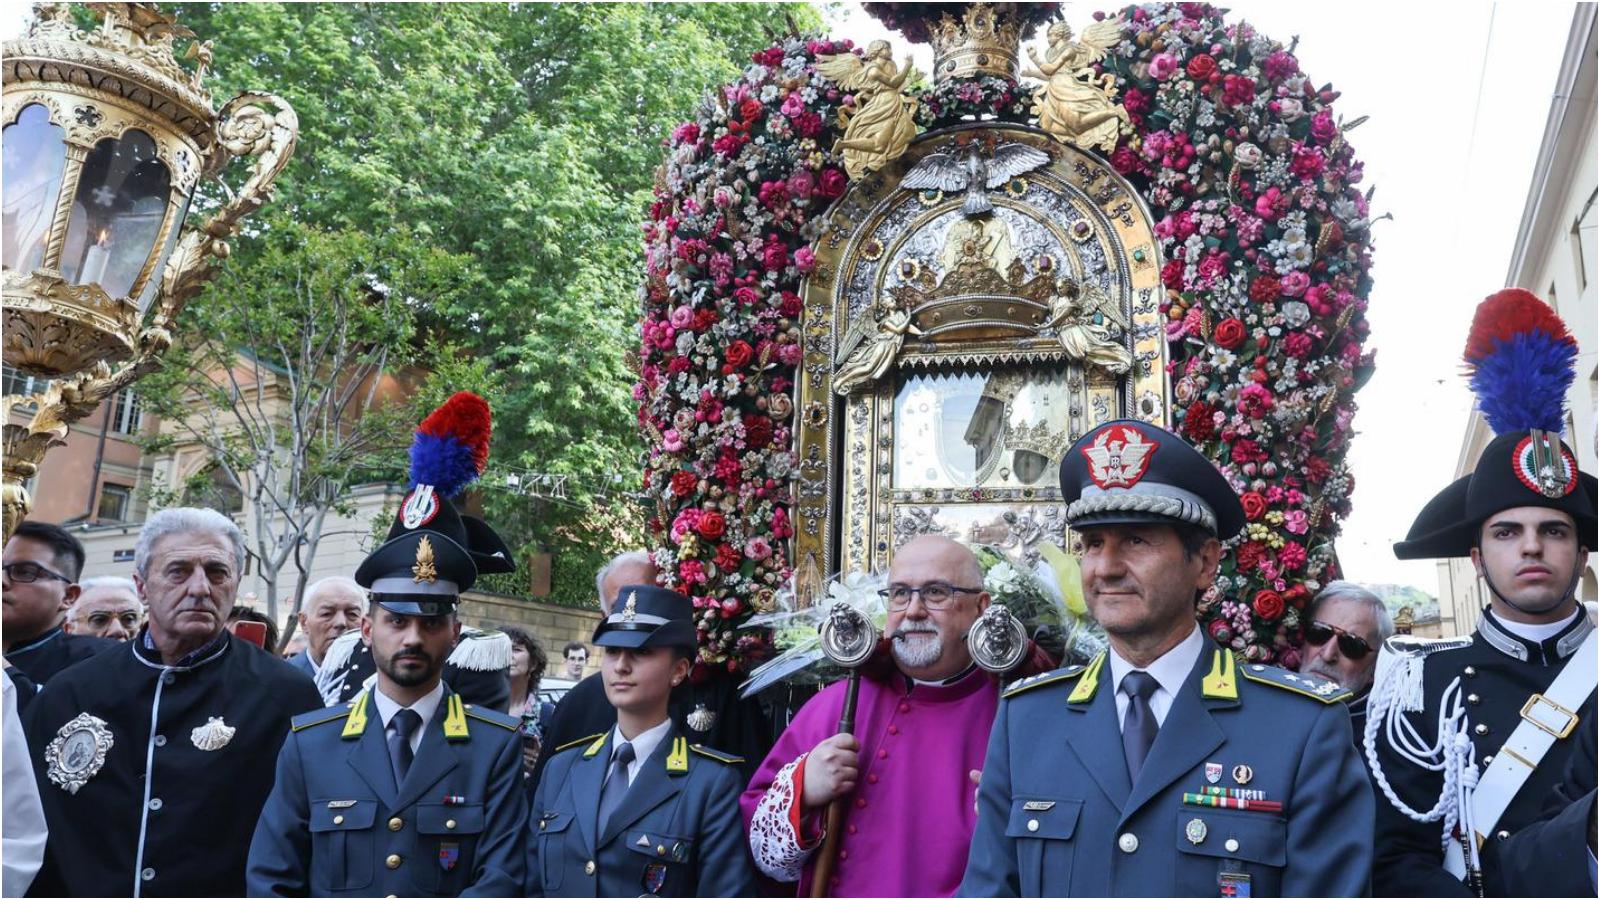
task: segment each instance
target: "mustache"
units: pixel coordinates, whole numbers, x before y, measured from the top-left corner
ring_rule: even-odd
[[[391,666],[394,663],[406,658],[414,658],[429,664],[433,663],[433,657],[429,654],[420,648],[402,648],[390,657]]]
[[[903,641],[907,635],[917,633],[925,633],[938,634],[938,629],[931,621],[903,621],[890,636],[893,641]]]

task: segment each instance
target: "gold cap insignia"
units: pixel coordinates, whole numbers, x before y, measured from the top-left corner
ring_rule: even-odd
[[[622,612],[623,621],[628,622],[633,622],[637,614],[636,602],[637,598],[636,592],[630,592]]]
[[[419,583],[424,582],[433,583],[437,577],[437,571],[434,561],[434,552],[430,539],[424,535],[418,543],[416,550],[415,563],[412,569],[414,582]]]

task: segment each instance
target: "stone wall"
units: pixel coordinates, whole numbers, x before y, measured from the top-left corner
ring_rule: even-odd
[[[562,648],[570,641],[578,641],[588,646],[599,619],[599,609],[581,609],[518,599],[504,595],[467,590],[463,595],[459,609],[460,620],[465,624],[485,628],[496,628],[508,625],[517,626],[532,633],[542,644],[550,660],[546,675],[560,677]],[[599,658],[591,646],[586,674],[598,671]]]

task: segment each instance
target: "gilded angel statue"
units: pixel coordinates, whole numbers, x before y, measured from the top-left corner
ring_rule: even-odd
[[[1129,328],[1116,300],[1094,283],[1086,282],[1076,287],[1056,291],[1049,318],[1039,327],[1055,329],[1059,341],[1069,357],[1107,370],[1116,375],[1126,374],[1132,366],[1132,355],[1119,339]]]
[[[845,90],[855,92],[856,105],[853,112],[839,112],[846,131],[834,147],[843,154],[847,174],[853,179],[882,167],[902,154],[917,133],[913,118],[916,101],[903,95],[903,88],[913,68],[908,56],[902,69],[895,65],[888,41],[876,40],[868,45],[864,59],[851,53],[818,55],[817,70]]]
[[[1033,112],[1039,117],[1039,127],[1062,142],[1108,153],[1116,147],[1119,122],[1128,122],[1128,113],[1114,98],[1114,76],[1107,72],[1096,78],[1090,66],[1105,57],[1107,51],[1122,40],[1123,22],[1119,16],[1094,23],[1086,28],[1080,41],[1073,41],[1071,28],[1063,21],[1055,22],[1047,31],[1048,45],[1044,61],[1030,46],[1029,57],[1037,68],[1023,74],[1047,81],[1035,92]]]
[[[908,332],[919,336],[923,332],[912,323],[910,313],[898,305],[892,297],[885,295],[880,302],[881,317],[875,321],[867,316],[859,317],[846,334],[835,357],[834,392],[846,395],[881,378],[893,364]],[[877,326],[875,334],[870,334],[873,325]]]

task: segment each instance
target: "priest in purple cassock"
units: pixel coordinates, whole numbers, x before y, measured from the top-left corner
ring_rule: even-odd
[[[923,535],[898,548],[890,567],[886,629],[892,655],[863,669],[853,734],[836,734],[847,687],[841,680],[807,701],[767,756],[740,800],[752,853],[759,868],[772,879],[798,883],[798,896],[809,896],[827,808],[836,796],[849,801],[827,896],[952,896],[960,884],[976,820],[974,789],[998,706],[1000,679],[974,665],[964,637],[989,602],[979,561],[967,547],[939,535]],[[1050,668],[1051,661],[1035,648],[1012,676]]]

